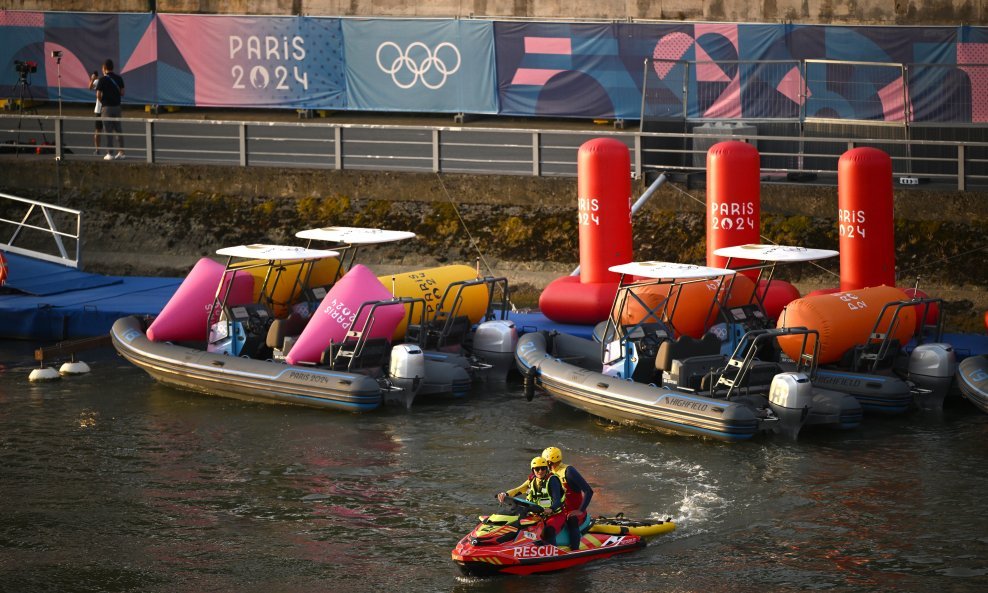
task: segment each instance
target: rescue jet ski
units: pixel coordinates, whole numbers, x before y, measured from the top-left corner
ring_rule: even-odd
[[[565,532],[557,535],[555,545],[542,540],[545,523],[542,507],[523,498],[513,497],[505,502],[511,507],[504,512],[480,517],[480,523],[458,542],[452,553],[452,559],[464,574],[475,576],[489,576],[502,574],[523,575],[557,571],[637,550],[647,545],[645,538],[669,533],[675,529],[675,524],[669,520],[629,520],[622,516],[589,518],[581,525],[581,539],[578,546],[571,545]]]

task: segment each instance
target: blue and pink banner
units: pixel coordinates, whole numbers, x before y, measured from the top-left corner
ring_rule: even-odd
[[[106,58],[114,59],[116,72],[122,74],[126,81],[126,100],[131,103],[153,103],[156,96],[156,62],[157,46],[154,35],[155,16],[147,14],[67,13],[0,11],[0,97],[19,97],[29,93],[34,98],[57,99],[60,88],[63,101],[95,101],[94,93],[89,88],[89,72],[100,70]],[[26,74],[22,80],[14,65],[18,62],[36,64],[37,72]],[[55,51],[61,51],[61,58],[52,57]]]
[[[93,101],[87,76],[109,56],[126,82],[126,102],[133,104],[469,113],[556,117],[637,119],[643,115],[674,119],[794,119],[799,117],[892,122],[988,123],[988,27],[906,27],[704,23],[562,23],[437,19],[346,19],[323,17],[264,17],[0,11],[0,97],[31,97],[81,102]],[[37,72],[19,73],[16,63],[34,62]]]
[[[157,15],[158,32],[159,104],[180,105],[244,107],[346,109],[346,90],[343,72],[343,41],[339,20],[302,17],[240,17],[201,15]]]
[[[494,114],[498,113],[495,89],[493,22],[477,20],[424,20],[346,19],[342,26],[345,45],[348,106],[356,110],[473,113]]]

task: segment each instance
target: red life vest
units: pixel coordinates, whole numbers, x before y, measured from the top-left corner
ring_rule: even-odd
[[[564,509],[565,512],[579,510],[583,502],[583,491],[574,490],[572,486],[568,484],[565,475],[566,470],[569,466],[560,461],[552,471],[561,481],[565,492]]]

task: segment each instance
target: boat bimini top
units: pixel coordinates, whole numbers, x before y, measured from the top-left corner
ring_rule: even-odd
[[[835,250],[808,248],[796,246],[761,244],[746,244],[715,249],[714,255],[727,258],[726,266],[734,268],[738,273],[757,269],[759,275],[753,279],[757,288],[752,292],[752,301],[765,313],[764,301],[768,294],[770,284],[774,276],[776,268],[779,264],[790,264],[822,260],[837,256],[839,252]],[[733,284],[733,280],[728,287],[725,296],[730,294]],[[752,263],[736,260],[746,260],[756,262]]]
[[[259,244],[250,244],[218,249],[215,254],[232,258],[253,259],[264,260],[268,262],[297,262],[301,260],[315,260],[330,257],[336,257],[340,255],[338,251],[316,249],[294,246]]]
[[[632,348],[656,349],[661,340],[673,337],[669,331],[676,332],[673,320],[683,289],[686,285],[714,280],[719,284],[711,300],[711,307],[716,301],[716,295],[723,289],[724,279],[735,275],[735,270],[688,264],[656,261],[642,261],[610,266],[609,271],[622,274],[611,310],[601,335],[601,361],[605,367],[622,367],[622,376],[631,376],[637,357]],[[642,287],[667,287],[667,291],[660,302],[650,305],[639,291]],[[643,314],[638,318],[627,320],[624,314],[632,308],[640,308]],[[651,296],[660,296],[653,291]]]
[[[685,280],[700,280],[727,276],[735,274],[735,270],[687,264],[656,261],[647,261],[643,262],[631,262],[610,267],[609,271],[627,276],[632,275],[644,278],[659,280],[668,279],[672,285],[674,279]]]
[[[334,282],[347,270],[351,269],[356,259],[357,252],[361,246],[375,245],[398,242],[414,238],[416,236],[414,232],[371,228],[339,226],[329,226],[304,230],[297,232],[296,237],[307,240],[307,246],[311,246],[313,241],[320,241],[333,244],[333,248],[341,253],[340,260],[341,264]]]
[[[644,310],[645,314],[640,322],[631,328],[617,328],[622,333],[636,329],[644,323],[660,323],[674,328],[672,321],[683,287],[689,284],[714,280],[720,283],[715,295],[720,293],[725,278],[735,276],[736,270],[688,264],[656,261],[643,261],[610,266],[609,271],[622,275],[608,321],[619,327],[622,314],[626,309],[627,301],[630,297]],[[657,310],[653,310],[634,290],[646,286],[661,286],[668,285],[668,293]]]
[[[292,295],[300,292],[307,285],[314,262],[328,258],[336,258],[341,254],[337,251],[295,246],[264,244],[248,244],[218,249],[215,254],[227,257],[227,261],[222,279],[218,284],[207,322],[210,325],[214,319],[214,312],[217,308],[221,311],[225,308],[233,282],[226,281],[228,275],[253,269],[266,268],[260,290],[255,293],[260,295],[260,304],[271,305],[275,304],[275,294],[279,284],[290,282],[294,285],[291,291]],[[283,274],[291,268],[295,273],[293,278],[282,278]]]

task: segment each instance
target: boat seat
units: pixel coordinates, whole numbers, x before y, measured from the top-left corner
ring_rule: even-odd
[[[672,371],[672,360],[683,360],[695,356],[706,356],[720,353],[721,341],[717,336],[711,333],[706,333],[700,340],[684,335],[672,340],[664,340],[659,347],[655,362],[655,369],[659,372]]]
[[[335,370],[345,370],[349,369],[355,371],[365,369],[383,368],[391,349],[388,338],[372,338],[365,340],[362,345],[355,339],[349,339],[337,344],[332,344],[323,354],[321,363],[329,365]]]
[[[770,387],[774,377],[784,371],[777,362],[754,360],[744,379],[737,387],[741,387],[751,391],[762,392],[767,392]],[[710,389],[709,378],[704,378],[701,388],[706,390]],[[728,367],[726,375],[730,378],[729,374],[736,371],[736,367]]]
[[[424,339],[419,339],[420,345],[423,349],[442,349],[452,347],[458,347],[462,345],[473,324],[468,316],[457,316],[450,321],[447,329],[447,317],[439,316],[429,322],[426,327]],[[419,333],[413,330],[417,338]]]
[[[288,317],[275,319],[272,322],[267,332],[266,341],[267,346],[273,349],[283,350],[285,336],[299,336],[306,325],[307,319],[295,313],[291,313]]]
[[[677,387],[696,391],[702,389],[704,384],[709,385],[710,379],[708,378],[711,372],[721,370],[725,365],[727,360],[725,356],[720,354],[713,354],[709,355],[702,355],[673,360],[669,374],[669,381]]]
[[[858,372],[866,372],[871,369],[888,369],[894,366],[895,361],[902,349],[899,341],[893,338],[889,341],[889,346],[881,359],[878,358],[879,350],[879,343],[873,343],[854,346],[845,352],[838,364],[843,368]]]

